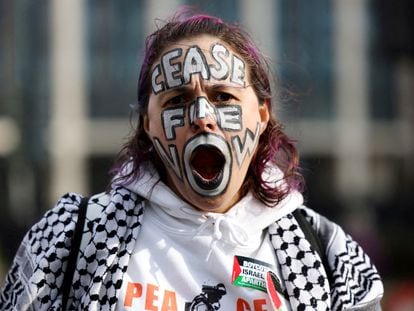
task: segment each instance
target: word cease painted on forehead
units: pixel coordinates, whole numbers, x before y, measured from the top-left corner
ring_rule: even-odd
[[[242,59],[230,51],[223,45],[219,43],[215,43],[211,47],[209,51],[202,50],[198,45],[191,46],[184,52],[182,48],[176,48],[168,51],[161,56],[160,62],[156,64],[152,71],[151,75],[152,89],[155,94],[170,89],[182,86],[190,83],[192,75],[197,74],[204,80],[218,80],[216,81],[228,80],[235,85],[245,87],[245,64]]]

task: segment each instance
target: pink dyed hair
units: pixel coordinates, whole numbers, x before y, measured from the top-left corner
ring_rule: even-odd
[[[138,94],[137,110],[139,114],[138,126],[131,137],[122,150],[112,172],[118,174],[126,162],[132,162],[133,168],[131,173],[116,180],[117,184],[129,184],[139,177],[141,164],[146,161],[152,161],[160,174],[161,179],[165,179],[165,168],[152,146],[152,142],[147,136],[143,128],[143,117],[147,112],[147,107],[151,90],[151,70],[154,63],[159,58],[162,51],[169,45],[183,39],[205,34],[214,36],[226,43],[239,55],[243,58],[249,71],[251,83],[261,104],[268,104],[270,112],[272,107],[272,96],[269,75],[270,70],[265,58],[253,42],[249,35],[238,25],[226,23],[217,17],[201,14],[192,14],[190,10],[184,9],[176,14],[160,28],[146,38],[144,56],[138,82]],[[241,195],[245,194],[250,190],[256,198],[269,206],[273,206],[280,202],[292,189],[301,190],[303,179],[298,169],[299,159],[298,152],[292,140],[284,133],[282,125],[276,119],[272,113],[267,127],[260,138],[257,151],[252,161],[241,189]],[[286,186],[278,188],[263,179],[262,174],[268,164],[276,165],[283,173],[283,179]]]

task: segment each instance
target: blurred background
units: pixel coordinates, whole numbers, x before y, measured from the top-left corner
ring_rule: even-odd
[[[297,140],[302,157],[302,169],[307,181],[305,195],[307,204],[340,224],[362,245],[374,261],[383,277],[386,288],[384,310],[414,310],[414,201],[412,193],[414,189],[414,2],[409,0],[388,1],[384,0],[218,0],[214,1],[176,0],[126,0],[120,1],[98,0],[0,0],[0,285],[3,280],[17,247],[25,232],[64,192],[75,191],[87,195],[103,191],[108,184],[108,171],[130,131],[130,104],[135,103],[137,79],[145,36],[182,4],[193,5],[203,11],[244,25],[268,57],[277,79],[276,86],[278,105],[274,108],[290,135]]]

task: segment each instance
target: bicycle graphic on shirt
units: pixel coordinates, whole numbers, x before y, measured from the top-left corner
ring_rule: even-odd
[[[220,283],[215,286],[205,285],[202,286],[202,293],[198,295],[194,298],[192,302],[186,302],[185,307],[185,311],[212,311],[219,310],[221,305],[220,304],[220,300],[226,293],[226,289],[224,284]]]

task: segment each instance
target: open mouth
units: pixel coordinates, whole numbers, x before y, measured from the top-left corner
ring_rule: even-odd
[[[213,145],[202,145],[195,148],[191,156],[190,161],[190,165],[195,181],[199,187],[207,190],[217,187],[220,183],[223,177],[223,171],[225,163],[225,157],[219,149]]]

